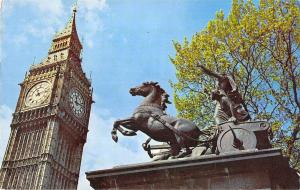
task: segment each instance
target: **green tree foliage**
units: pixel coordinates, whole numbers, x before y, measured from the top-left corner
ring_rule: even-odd
[[[203,73],[198,65],[204,65],[211,70],[232,75],[237,83],[251,115],[252,119],[267,120],[272,123],[272,127],[274,134],[274,145],[282,148],[295,168],[300,169],[300,145],[299,141],[300,127],[300,53],[299,49],[300,41],[300,5],[296,0],[285,1],[281,0],[261,0],[256,6],[251,0],[245,1],[233,0],[232,8],[227,17],[225,18],[223,11],[219,11],[203,30],[195,34],[189,42],[185,37],[183,43],[174,42],[176,53],[175,57],[170,58],[176,69],[177,80],[173,82],[175,104],[180,116],[195,121],[199,126],[204,127],[213,124],[214,103],[210,99],[210,91],[216,87],[215,81]]]

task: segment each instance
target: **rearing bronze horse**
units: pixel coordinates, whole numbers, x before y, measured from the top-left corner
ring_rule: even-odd
[[[133,96],[141,96],[145,97],[141,103],[135,110],[131,117],[124,119],[115,121],[113,127],[111,134],[114,141],[117,142],[118,140],[117,134],[117,130],[126,136],[133,136],[137,134],[135,132],[139,130],[146,134],[153,139],[160,142],[165,142],[169,144],[171,148],[171,155],[181,157],[191,153],[190,147],[194,147],[198,144],[197,140],[202,133],[196,125],[192,122],[186,119],[178,118],[170,116],[165,113],[166,105],[171,103],[168,99],[169,95],[159,86],[157,82],[145,82],[141,85],[130,89],[129,93]],[[179,155],[181,149],[185,148],[185,152]],[[154,115],[160,118],[159,120],[155,119]],[[168,128],[164,122],[166,122],[170,128]],[[126,130],[121,127],[123,127],[130,130]]]

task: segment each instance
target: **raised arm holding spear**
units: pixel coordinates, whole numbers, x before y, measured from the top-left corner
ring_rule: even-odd
[[[216,108],[215,119],[216,117],[216,122],[218,125],[221,121],[222,122],[226,121],[226,117],[228,121],[230,116],[231,118],[229,119],[237,121],[245,121],[251,119],[244,101],[242,97],[238,91],[235,81],[229,76],[228,75],[216,73],[208,69],[202,65],[199,65],[200,69],[201,68],[204,73],[217,79],[218,81],[218,89],[212,92],[212,96],[213,100],[217,100],[219,103]]]

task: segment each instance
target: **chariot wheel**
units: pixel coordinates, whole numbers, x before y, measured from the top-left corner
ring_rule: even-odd
[[[254,132],[244,128],[240,127],[232,127],[228,126],[219,136],[217,142],[217,146],[218,150],[220,153],[231,152],[235,151],[251,149],[255,149],[257,144],[257,140],[255,135]]]

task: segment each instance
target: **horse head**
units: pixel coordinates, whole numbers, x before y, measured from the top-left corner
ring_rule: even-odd
[[[165,90],[160,87],[157,82],[149,81],[151,82],[145,82],[138,86],[131,88],[129,91],[132,96],[139,96],[148,97],[150,98],[146,99],[144,103],[156,103],[160,105],[163,109],[164,111],[167,107],[166,104],[171,104],[171,103],[168,98],[169,96],[165,91]]]
[[[153,93],[154,87],[159,83],[155,82],[145,82],[143,83],[142,84],[142,85],[137,86],[130,89],[129,91],[132,96],[142,96],[144,97],[148,96],[152,91]]]

